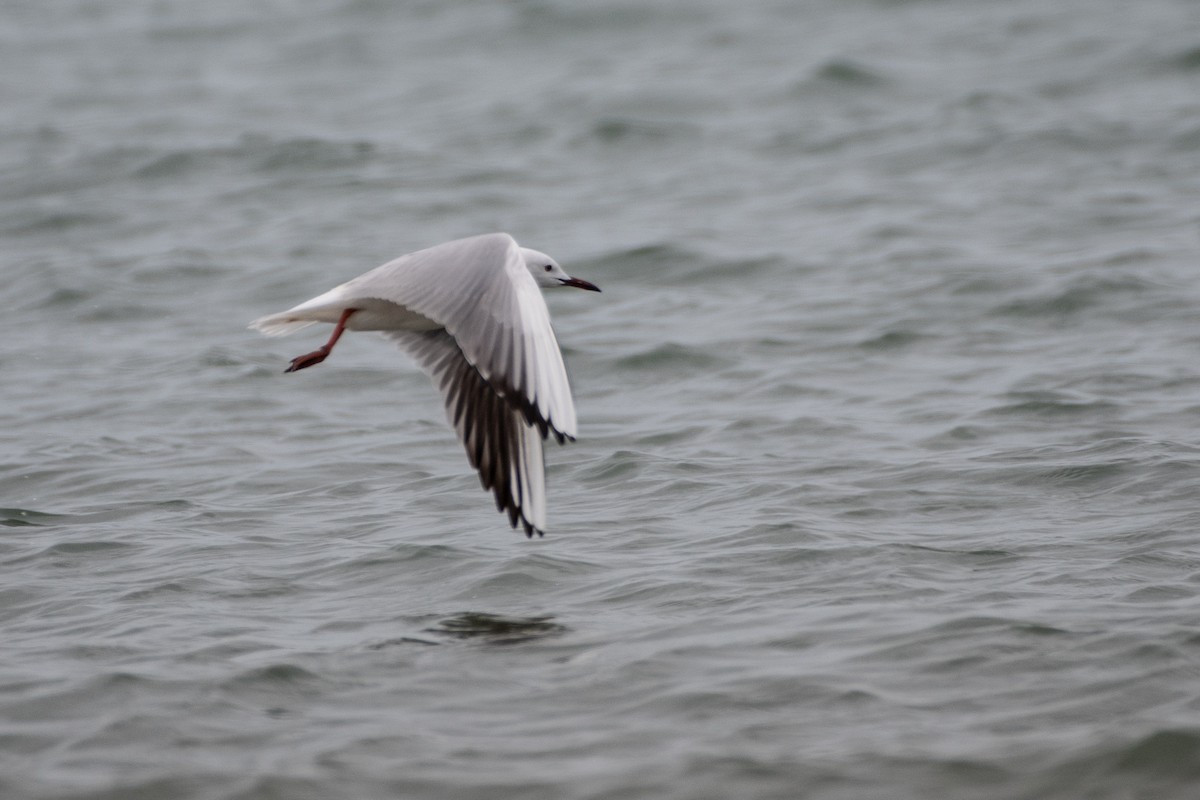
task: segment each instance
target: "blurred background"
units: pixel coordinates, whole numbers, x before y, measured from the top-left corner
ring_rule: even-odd
[[[1200,10],[1189,0],[1005,0],[387,2],[383,0],[6,1],[0,11],[0,788],[3,798],[923,798],[1192,798],[1200,778],[1200,582],[1196,251],[1200,177]],[[570,369],[581,427],[577,444],[547,449],[550,531],[533,543],[509,529],[467,465],[427,378],[383,340],[352,334],[321,368],[283,376],[288,360],[324,341],[324,330],[269,340],[245,329],[250,319],[286,308],[407,251],[494,229],[507,231],[605,290],[547,297]]]

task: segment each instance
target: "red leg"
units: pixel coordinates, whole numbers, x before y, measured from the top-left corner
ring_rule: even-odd
[[[294,358],[284,373],[297,371],[320,363],[325,360],[342,334],[349,317],[358,309],[347,309],[342,314],[326,344],[317,350]]]

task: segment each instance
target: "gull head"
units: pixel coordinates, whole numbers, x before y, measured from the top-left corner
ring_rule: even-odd
[[[541,252],[527,248],[521,247],[520,252],[535,282],[542,288],[569,286],[582,289],[599,292],[600,288],[587,281],[569,276],[557,263],[553,258]]]

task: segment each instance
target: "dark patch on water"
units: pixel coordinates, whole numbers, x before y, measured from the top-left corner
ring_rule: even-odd
[[[1193,46],[1171,55],[1164,60],[1164,66],[1168,69],[1188,73],[1200,71],[1200,46]]]
[[[660,143],[693,133],[692,127],[678,124],[640,119],[615,117],[609,117],[597,121],[590,130],[590,136],[603,144],[616,145],[627,145],[637,143]]]
[[[561,635],[569,631],[567,627],[555,622],[552,615],[525,617],[500,615],[483,612],[461,612],[438,622],[423,631],[449,638],[464,640],[478,640],[488,644],[505,645],[522,643]]]
[[[43,526],[57,524],[66,519],[64,515],[55,514],[26,509],[14,508],[0,508],[0,526],[14,527],[35,526]]]
[[[1200,728],[1163,729],[1152,733],[1131,745],[1118,755],[1113,765],[1115,771],[1143,773],[1159,778],[1170,776],[1195,780],[1200,780]]]
[[[985,412],[989,415],[1008,416],[1048,420],[1074,418],[1108,417],[1120,410],[1120,405],[1107,401],[1077,401],[1065,399],[1053,393],[1043,392],[1010,393],[1014,396],[1027,398],[1015,402],[997,406]]]
[[[368,645],[367,648],[371,650],[381,650],[392,647],[412,645],[431,646],[438,646],[440,642],[408,636],[404,636],[386,640]]]
[[[876,87],[887,83],[886,78],[875,70],[854,60],[839,58],[824,63],[814,72],[814,77],[817,81],[855,87]]]
[[[893,329],[860,342],[858,346],[870,350],[892,350],[905,348],[924,338],[924,334],[910,329]]]
[[[665,243],[652,243],[628,249],[607,252],[595,258],[579,262],[579,272],[583,273],[593,266],[598,269],[602,267],[610,279],[630,281],[640,284],[662,285],[671,281],[672,275],[693,270],[699,264],[705,263],[705,258],[677,244]]]
[[[1067,486],[1074,485],[1089,485],[1099,483],[1105,483],[1128,474],[1130,464],[1126,462],[1077,464],[1062,465],[1046,469],[1036,469],[1025,479],[1034,483],[1047,483]]]
[[[96,293],[73,287],[53,289],[37,307],[46,309],[58,307],[73,307],[94,298]]]
[[[618,359],[617,364],[621,369],[629,370],[652,371],[662,375],[666,371],[691,373],[697,370],[706,370],[725,363],[725,359],[711,354],[707,349],[668,342],[641,352]]]
[[[376,148],[372,143],[364,141],[341,141],[313,138],[277,139],[259,135],[245,135],[232,145],[180,150],[158,155],[140,166],[133,173],[135,177],[148,180],[174,179],[220,167],[247,168],[265,172],[296,172],[360,166],[376,155]]]
[[[1066,288],[1054,293],[1029,296],[1011,301],[997,307],[993,313],[1004,316],[1031,317],[1043,317],[1068,316],[1101,306],[1120,296],[1147,291],[1154,287],[1142,279],[1130,276],[1097,278],[1089,276],[1072,281]]]
[[[65,210],[46,210],[28,209],[13,215],[0,226],[0,232],[15,236],[62,233],[75,228],[111,226],[119,220],[118,216],[108,213]]]
[[[229,682],[230,686],[288,685],[293,686],[309,686],[321,680],[319,676],[296,664],[286,663],[279,663],[242,671]]]

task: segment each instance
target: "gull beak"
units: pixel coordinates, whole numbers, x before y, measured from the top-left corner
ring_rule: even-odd
[[[569,278],[560,280],[563,286],[569,286],[586,290],[600,292],[601,290],[595,285],[587,281],[577,278]]]

